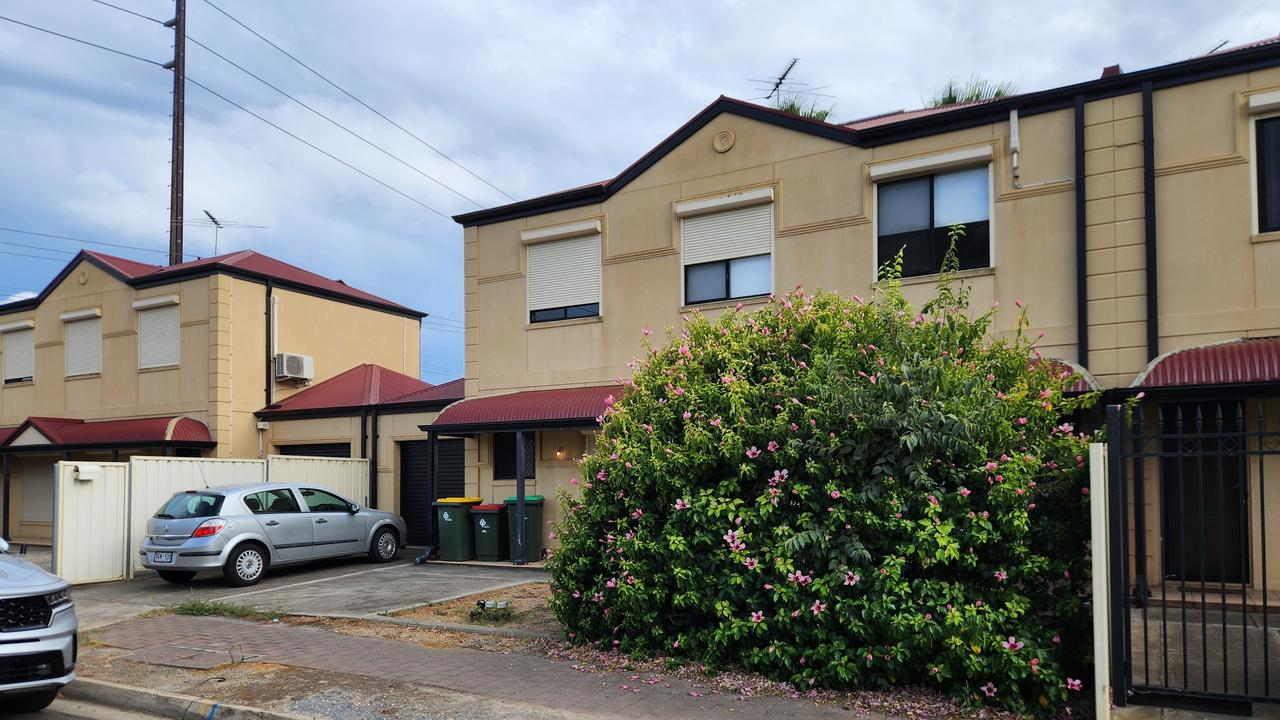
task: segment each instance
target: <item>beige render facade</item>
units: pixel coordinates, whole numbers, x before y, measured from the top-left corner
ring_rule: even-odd
[[[38,299],[0,306],[0,326],[29,326],[34,332],[34,371],[31,380],[0,384],[0,433],[25,429],[28,418],[65,418],[95,423],[170,416],[190,418],[208,427],[209,441],[181,447],[147,439],[132,445],[115,441],[97,447],[80,444],[63,446],[30,432],[0,442],[0,453],[8,470],[9,506],[0,511],[13,538],[38,541],[50,538],[51,463],[64,457],[108,460],[135,454],[186,453],[214,457],[256,457],[271,450],[269,438],[261,438],[255,412],[271,402],[305,389],[304,382],[276,380],[268,371],[268,342],[277,351],[313,356],[316,382],[364,361],[418,374],[420,313],[383,301],[384,306],[285,281],[276,281],[219,264],[176,275],[171,282],[148,283],[143,277],[157,268],[94,253],[80,253]],[[178,306],[180,314],[179,362],[161,367],[139,369],[138,302],[155,298]],[[65,313],[96,312],[101,322],[100,372],[67,376]],[[268,332],[268,294],[274,299],[275,338]],[[6,334],[0,334],[0,365],[4,360]]]
[[[963,271],[977,311],[998,304],[995,327],[1005,333],[1014,325],[1019,302],[1027,308],[1043,354],[1087,367],[1102,388],[1125,388],[1160,354],[1222,340],[1280,335],[1280,232],[1258,232],[1256,121],[1280,113],[1280,50],[1273,44],[1065,88],[935,112],[904,113],[838,126],[811,122],[722,97],[614,180],[456,218],[465,227],[466,397],[471,400],[527,391],[612,384],[629,374],[626,363],[641,350],[642,328],[661,334],[692,310],[713,313],[741,302],[749,309],[766,299],[745,298],[689,305],[685,303],[680,209],[753,197],[772,205],[770,292],[781,293],[797,286],[866,296],[876,290],[877,189],[886,181],[958,168],[988,168],[990,256],[987,266]],[[600,234],[599,316],[532,323],[527,302],[529,247],[575,233]],[[567,448],[573,456],[590,446],[584,429],[537,433],[537,476],[528,490],[551,497],[575,474],[575,463],[548,457],[546,448]],[[467,442],[467,493],[499,501],[512,487],[493,479],[492,434],[477,430]],[[930,296],[937,276],[905,278],[905,292],[917,303]],[[1014,179],[1011,112],[1016,112],[1020,166]]]

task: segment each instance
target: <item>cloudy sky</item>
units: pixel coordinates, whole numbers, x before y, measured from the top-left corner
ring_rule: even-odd
[[[792,77],[824,88],[840,121],[913,106],[945,81],[976,73],[1035,90],[1096,78],[1105,64],[1137,70],[1280,33],[1280,6],[1271,1],[1003,3],[943,2],[393,2],[389,0],[213,0],[217,5],[458,162],[465,170],[346,97],[200,0],[189,0],[188,35],[399,157],[400,163],[288,100],[199,46],[188,47],[188,76],[417,200],[406,199],[197,87],[187,87],[186,216],[196,219],[205,208],[222,218],[266,228],[224,230],[218,251],[252,248],[433,314],[423,330],[423,377],[436,383],[462,374],[462,230],[444,216],[508,201],[475,174],[517,199],[611,177],[720,94],[748,99],[793,56],[801,59]],[[171,73],[157,67],[0,21],[0,226],[139,248],[123,249],[0,231],[0,299],[41,289],[80,245],[159,264],[167,243]],[[0,0],[0,14],[160,62],[171,54],[172,33],[159,25],[88,0]],[[172,0],[112,0],[115,4],[156,19],[172,16]],[[185,250],[194,257],[214,254],[212,229],[188,227]]]

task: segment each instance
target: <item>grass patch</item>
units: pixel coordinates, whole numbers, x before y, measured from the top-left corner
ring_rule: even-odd
[[[247,606],[223,602],[191,599],[171,608],[173,614],[189,616],[214,616],[227,617],[261,622],[279,620],[283,613],[263,611]]]

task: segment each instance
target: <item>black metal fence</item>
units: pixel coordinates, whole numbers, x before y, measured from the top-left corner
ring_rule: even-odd
[[[1280,488],[1268,487],[1280,480],[1280,405],[1274,397],[1184,398],[1150,400],[1129,412],[1120,406],[1108,406],[1112,612],[1112,679],[1115,703],[1124,704],[1129,694],[1174,695],[1215,700],[1280,702],[1280,591],[1267,557],[1280,551],[1269,546],[1280,534],[1268,527],[1268,518],[1280,518]]]

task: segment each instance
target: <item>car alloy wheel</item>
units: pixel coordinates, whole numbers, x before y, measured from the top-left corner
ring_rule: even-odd
[[[250,582],[256,579],[263,571],[263,559],[260,553],[256,549],[248,548],[237,557],[235,566],[237,575],[246,582]]]
[[[378,542],[378,552],[380,557],[385,560],[390,560],[396,555],[397,549],[397,542],[395,534],[391,532],[384,532],[379,535]]]

